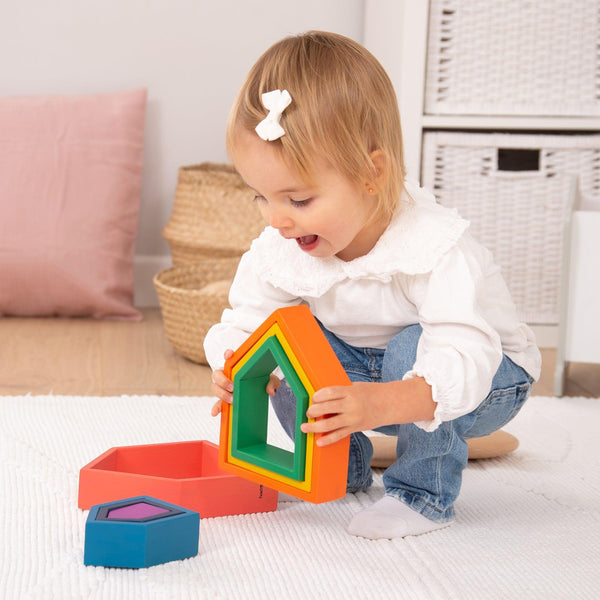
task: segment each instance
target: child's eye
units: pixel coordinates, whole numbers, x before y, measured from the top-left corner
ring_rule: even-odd
[[[265,200],[264,196],[258,195],[258,194],[253,197],[253,199],[254,201],[259,202],[265,201]]]
[[[295,207],[303,207],[308,205],[312,200],[312,198],[303,199],[299,200],[291,199],[290,197],[290,203]]]

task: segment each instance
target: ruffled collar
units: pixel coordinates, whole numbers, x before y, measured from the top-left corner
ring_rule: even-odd
[[[346,279],[369,279],[387,282],[397,273],[412,275],[430,272],[444,254],[454,246],[470,223],[461,218],[455,209],[449,209],[437,204],[433,195],[410,180],[406,180],[405,185],[409,197],[404,199],[400,208],[394,216],[389,226],[369,253],[347,262],[335,257],[315,258],[299,250],[295,240],[286,240],[273,228],[267,227],[253,243],[251,251],[256,257],[254,263],[257,275],[264,281],[289,293],[300,296],[321,296],[334,285]]]

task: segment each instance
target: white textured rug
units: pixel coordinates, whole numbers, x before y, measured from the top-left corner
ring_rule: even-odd
[[[463,491],[457,505],[457,522],[452,527],[418,537],[395,540],[370,541],[349,536],[344,529],[351,516],[383,494],[380,471],[371,490],[323,505],[294,502],[281,503],[276,512],[201,520],[199,556],[138,571],[83,566],[84,528],[87,512],[77,509],[78,469],[112,446],[201,439],[218,440],[218,420],[209,417],[210,398],[155,397],[0,397],[0,597],[4,599],[208,599],[422,599],[592,599],[600,596],[600,451],[599,447],[600,399],[533,397],[507,430],[519,436],[521,448],[504,458],[470,463],[465,473]]]

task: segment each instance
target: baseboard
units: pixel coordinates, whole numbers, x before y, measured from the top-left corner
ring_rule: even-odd
[[[155,274],[171,266],[172,264],[170,255],[136,255],[134,261],[134,302],[136,307],[158,307],[159,303],[157,295],[152,281]]]
[[[159,307],[159,302],[152,280],[155,274],[162,270],[170,267],[172,263],[170,255],[136,255],[134,265],[135,291],[135,305],[139,307]],[[556,348],[558,344],[558,325],[532,325],[531,327],[534,332],[539,347],[544,348]]]

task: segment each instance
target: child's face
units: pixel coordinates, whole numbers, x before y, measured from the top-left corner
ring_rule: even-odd
[[[307,184],[293,168],[288,165],[279,151],[272,143],[263,141],[253,132],[239,132],[235,153],[235,166],[245,181],[255,193],[262,216],[268,224],[277,229],[284,238],[296,240],[299,248],[312,256],[323,258],[333,256],[348,261],[368,253],[384,231],[386,224],[380,219],[370,220],[375,204],[375,195],[369,194],[367,181],[364,186],[355,184],[331,168],[325,160],[317,167],[312,184]]]

